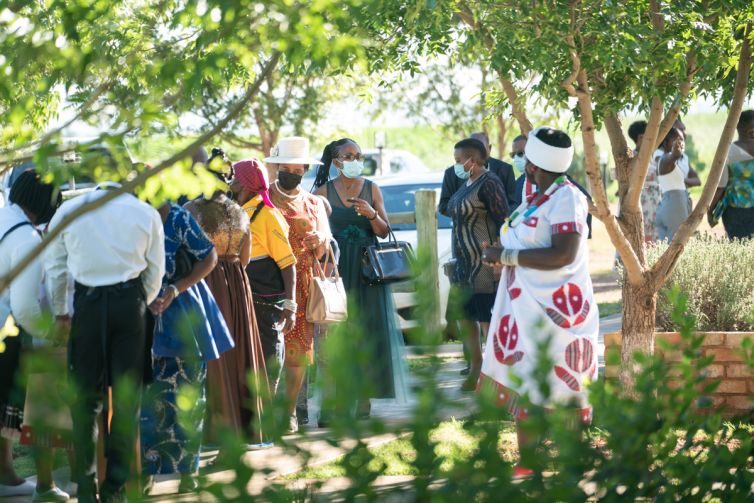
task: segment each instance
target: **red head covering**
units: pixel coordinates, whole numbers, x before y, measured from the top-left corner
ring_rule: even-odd
[[[266,168],[261,162],[256,159],[237,161],[233,166],[235,179],[246,189],[261,196],[265,205],[271,208],[275,208],[269,197],[269,182]]]

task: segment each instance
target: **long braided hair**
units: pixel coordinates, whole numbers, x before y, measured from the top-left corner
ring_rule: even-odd
[[[313,186],[314,189],[318,188],[326,184],[329,180],[330,167],[334,158],[338,157],[339,151],[341,146],[351,143],[351,144],[358,145],[355,141],[349,138],[343,138],[329,143],[324,149],[321,159],[322,165],[319,166]]]

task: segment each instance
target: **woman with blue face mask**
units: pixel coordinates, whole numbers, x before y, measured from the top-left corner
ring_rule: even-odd
[[[500,228],[509,212],[505,189],[500,179],[486,169],[487,151],[483,143],[476,139],[468,138],[457,143],[454,148],[455,163],[454,170],[457,176],[466,181],[448,200],[447,211],[453,222],[452,246],[455,263],[450,279],[452,287],[464,301],[457,307],[461,314],[461,330],[471,358],[469,376],[462,389],[468,391],[475,389],[482,363],[480,332],[487,333],[495,297],[497,279],[493,269],[482,264],[482,251],[485,243],[490,244],[496,241]]]
[[[362,417],[369,414],[369,398],[393,398],[406,402],[408,395],[407,368],[404,358],[404,346],[390,287],[383,285],[369,285],[362,279],[361,261],[364,248],[389,235],[389,224],[381,190],[376,184],[362,176],[364,158],[359,145],[353,140],[345,138],[326,145],[321,159],[323,164],[319,169],[315,182],[315,194],[326,198],[331,205],[330,226],[341,252],[338,267],[347,292],[349,304],[355,308],[349,311],[348,323],[355,327],[346,333],[360,332],[363,338],[358,347],[371,353],[367,359],[369,367],[364,369],[364,382],[371,386],[373,393],[362,395],[357,412]],[[325,402],[320,419],[320,426],[328,422],[330,412]],[[337,170],[338,176],[333,180],[328,180],[331,165]]]

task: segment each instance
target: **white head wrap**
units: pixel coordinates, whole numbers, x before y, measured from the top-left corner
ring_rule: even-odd
[[[565,173],[569,168],[573,158],[574,152],[573,144],[569,148],[564,148],[548,145],[536,136],[538,132],[544,129],[554,129],[547,127],[540,127],[533,130],[529,133],[525,149],[525,156],[531,163],[544,170],[555,173]]]

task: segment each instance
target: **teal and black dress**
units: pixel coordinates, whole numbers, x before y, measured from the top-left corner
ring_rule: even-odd
[[[394,398],[402,402],[408,401],[409,392],[404,343],[391,290],[388,286],[367,284],[362,278],[361,269],[361,261],[364,248],[377,242],[377,238],[368,219],[358,215],[354,209],[345,206],[331,180],[327,185],[327,198],[332,208],[330,219],[330,227],[340,249],[339,270],[347,292],[349,305],[354,307],[349,313],[349,323],[359,323],[364,341],[363,347],[371,352],[369,359],[369,368],[364,369],[373,393],[372,398]],[[363,188],[358,197],[372,204],[372,182],[366,180]]]

